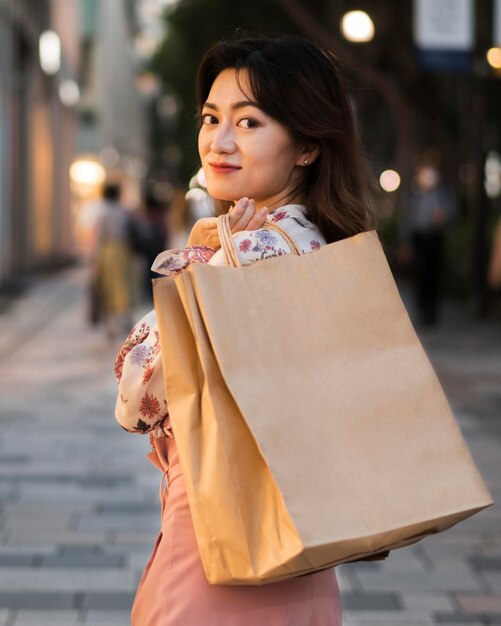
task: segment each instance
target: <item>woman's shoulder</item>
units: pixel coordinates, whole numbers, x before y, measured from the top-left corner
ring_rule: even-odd
[[[290,237],[296,241],[303,253],[307,253],[317,249],[326,244],[326,241],[319,229],[315,224],[308,219],[307,214],[307,208],[303,205],[287,205],[271,212],[268,216],[268,221],[278,226],[287,232]]]
[[[287,240],[279,231],[269,229],[264,226],[260,229],[249,231],[241,231],[233,235],[233,241],[242,265],[247,265],[259,260],[291,253],[292,251]],[[288,205],[270,212],[267,218],[268,222],[284,230],[296,243],[303,253],[311,252],[319,248],[326,243],[320,231],[306,216],[306,208],[301,205]],[[225,265],[223,251],[218,251],[211,260],[209,264],[218,265]]]

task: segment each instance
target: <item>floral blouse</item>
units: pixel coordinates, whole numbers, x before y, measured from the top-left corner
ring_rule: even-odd
[[[147,314],[134,326],[118,354],[115,363],[115,373],[119,387],[115,413],[117,421],[127,431],[133,433],[148,433],[152,436],[173,436],[164,388],[159,336],[154,309]],[[318,228],[306,218],[306,207],[302,205],[287,205],[268,213],[267,220],[275,223],[287,231],[304,253],[312,252],[326,243]],[[242,265],[247,265],[259,260],[291,253],[290,247],[278,232],[264,229],[237,232],[233,237]],[[169,250],[159,254],[151,269],[160,274],[171,276],[179,273],[190,264],[194,262],[225,266],[224,251],[204,246],[193,246],[179,250]]]

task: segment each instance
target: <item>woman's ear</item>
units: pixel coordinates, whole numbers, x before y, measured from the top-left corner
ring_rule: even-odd
[[[310,165],[317,159],[320,154],[320,146],[317,144],[307,144],[299,153],[296,161],[296,165],[306,167]]]

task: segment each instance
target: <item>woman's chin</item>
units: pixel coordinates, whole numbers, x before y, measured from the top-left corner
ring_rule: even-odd
[[[211,197],[218,200],[225,201],[235,202],[239,199],[246,194],[242,194],[242,196],[237,196],[233,193],[231,193],[220,185],[207,185],[207,191]]]

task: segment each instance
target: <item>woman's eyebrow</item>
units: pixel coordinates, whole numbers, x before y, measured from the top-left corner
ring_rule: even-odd
[[[235,103],[231,105],[231,109],[234,110],[246,107],[247,106],[251,106],[256,108],[260,108],[257,102],[247,100],[241,101]],[[204,108],[209,108],[218,111],[219,109],[216,104],[211,103],[209,102],[204,103]]]

